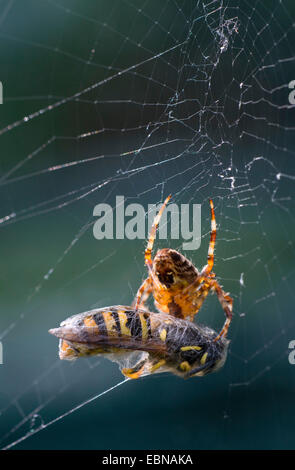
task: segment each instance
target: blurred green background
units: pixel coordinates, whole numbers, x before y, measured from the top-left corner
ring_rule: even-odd
[[[204,1],[105,1],[28,0],[21,2],[0,2],[0,77],[4,91],[4,104],[0,106],[0,173],[1,299],[0,332],[4,355],[0,371],[0,438],[2,447],[28,435],[15,449],[227,449],[294,448],[294,401],[295,367],[288,363],[288,343],[295,338],[294,303],[294,109],[288,106],[288,83],[294,79],[294,1],[255,2],[225,0],[219,9]],[[92,231],[94,205],[105,202],[115,207],[117,195],[125,195],[126,203],[137,202],[145,206],[159,202],[171,192],[175,203],[202,204],[202,242],[199,251],[185,253],[200,269],[206,262],[210,226],[208,198],[214,199],[218,226],[215,271],[223,286],[234,298],[234,318],[229,334],[231,344],[228,360],[220,373],[187,381],[165,374],[129,382],[36,434],[37,428],[122,380],[118,366],[100,357],[63,364],[57,357],[57,340],[47,332],[69,316],[96,307],[130,303],[146,273],[143,260],[144,240],[95,240]],[[214,295],[206,300],[197,321],[219,329],[224,315]],[[159,240],[157,246],[181,249],[182,240]]]

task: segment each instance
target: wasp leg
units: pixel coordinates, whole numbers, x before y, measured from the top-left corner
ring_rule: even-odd
[[[127,377],[132,379],[136,379],[140,378],[143,374],[145,371],[145,374],[151,374],[155,372],[161,367],[167,363],[164,359],[159,360],[157,359],[151,360],[147,358],[147,359],[141,361],[132,368],[123,368],[122,371],[123,375]]]
[[[164,360],[160,360],[155,363],[152,364],[154,365],[151,365],[150,372],[151,373],[153,373],[167,362],[163,359]]]
[[[139,362],[132,368],[123,368],[122,371],[123,375],[131,379],[138,379],[143,373],[144,372],[147,361],[146,359],[144,360]]]

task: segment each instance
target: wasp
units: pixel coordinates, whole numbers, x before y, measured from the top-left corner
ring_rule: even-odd
[[[141,308],[135,309],[131,307],[121,305],[91,310],[71,317],[62,322],[59,327],[48,331],[60,339],[59,348],[59,358],[65,360],[73,360],[79,357],[85,357],[102,354],[119,363],[124,376],[133,379],[158,372],[170,372],[184,378],[196,376],[203,376],[219,369],[225,363],[229,341],[222,336],[216,343],[216,332],[208,327],[202,327],[184,319],[180,319],[164,313],[153,313]],[[126,358],[133,358],[132,366],[126,367]]]

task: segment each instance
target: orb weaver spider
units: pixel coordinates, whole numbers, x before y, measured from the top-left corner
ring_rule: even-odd
[[[213,202],[210,198],[211,218],[211,230],[208,254],[207,263],[200,272],[185,256],[173,249],[166,248],[158,250],[153,260],[152,258],[152,251],[156,234],[157,228],[164,210],[172,195],[168,195],[161,208],[155,218],[151,229],[145,254],[145,263],[148,269],[148,276],[143,282],[138,291],[133,304],[136,311],[140,308],[145,308],[145,304],[149,296],[153,294],[155,305],[157,309],[161,312],[167,313],[175,317],[184,319],[189,318],[192,322],[210,291],[215,292],[222,307],[225,313],[226,319],[222,329],[213,341],[226,337],[232,317],[232,311],[233,301],[229,294],[225,293],[215,278],[215,274],[212,271],[214,263],[214,251],[216,236],[216,223]]]

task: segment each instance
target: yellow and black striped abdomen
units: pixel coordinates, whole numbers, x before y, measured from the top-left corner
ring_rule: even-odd
[[[118,306],[120,307],[110,307],[107,309],[102,309],[91,315],[91,322],[97,327],[99,335],[106,337],[131,338],[144,341],[151,338],[151,329],[150,316],[148,312],[142,311],[135,312],[134,310]],[[90,321],[85,318],[84,323]]]
[[[152,344],[154,338],[151,325],[158,326],[151,320],[149,312],[140,310],[136,312],[128,307],[120,306],[93,310],[85,313],[73,316],[62,322],[59,328],[50,330],[50,332],[61,339],[60,344],[59,353],[60,359],[74,359],[79,356],[85,356],[102,353],[113,352],[124,349],[130,350],[137,350],[154,349],[157,347]]]

